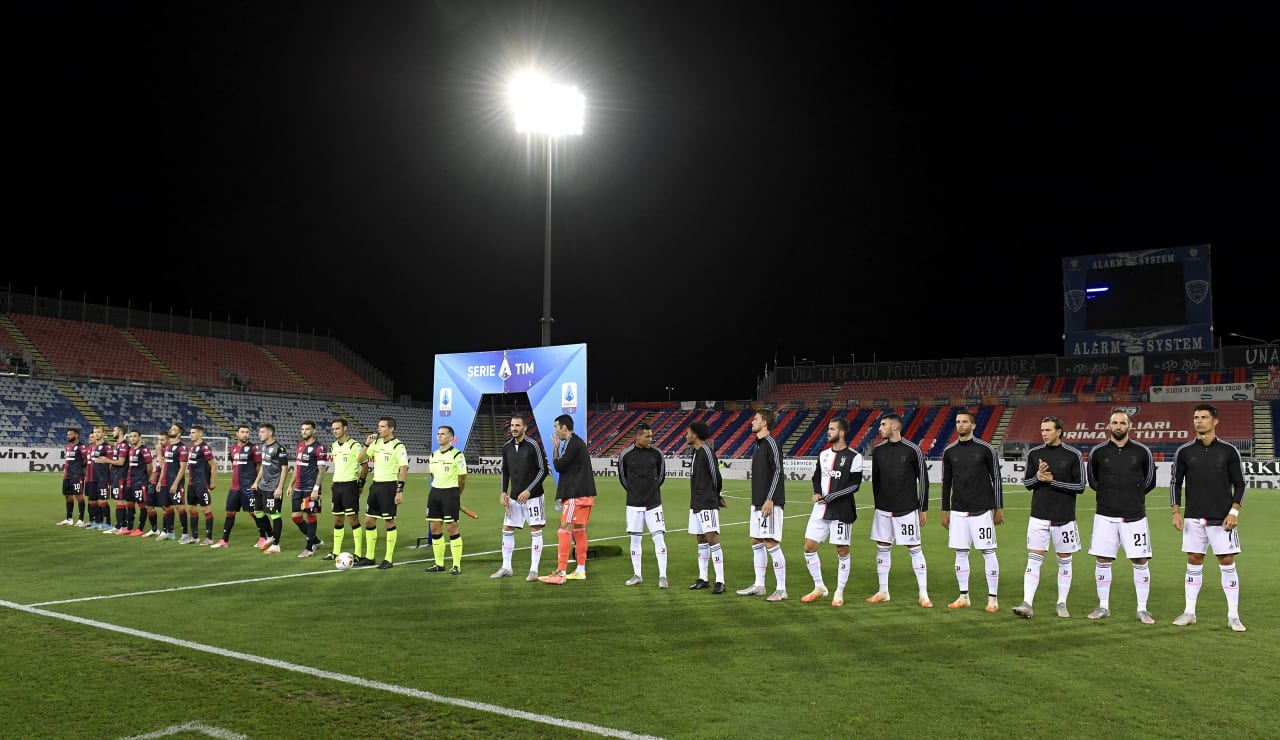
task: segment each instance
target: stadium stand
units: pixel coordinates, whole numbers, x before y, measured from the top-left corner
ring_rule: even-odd
[[[321,351],[275,345],[265,347],[268,351],[305,380],[310,387],[322,394],[332,397],[344,397],[363,398],[381,401],[386,397],[358,375],[350,368],[329,354]]]
[[[809,383],[779,384],[770,391],[762,401],[767,404],[771,403],[780,405],[792,402],[800,402],[820,399],[835,387],[830,383],[822,382],[811,382]]]
[[[220,338],[202,337],[145,329],[131,329],[132,334],[148,348],[160,362],[177,375],[183,385],[217,388],[236,388],[238,382],[244,389],[262,393],[308,394],[315,391],[290,375],[259,347],[247,342]]]
[[[412,454],[429,455],[435,440],[435,431],[432,419],[432,411],[428,408],[404,406],[385,403],[358,402],[343,400],[340,409],[349,413],[345,415],[354,425],[350,433],[360,432],[358,439],[363,443],[366,434],[376,432],[378,419],[386,415],[396,419],[398,437]],[[326,422],[339,415],[335,409],[330,408]],[[459,436],[468,437],[471,430],[454,430]],[[322,439],[329,440],[332,435],[322,435]]]
[[[616,444],[619,438],[629,435],[636,424],[644,419],[646,412],[641,410],[609,411],[591,413],[588,417],[588,426],[590,439],[589,450],[593,456],[604,456],[608,450]]]
[[[150,362],[114,327],[65,319],[9,313],[10,318],[17,327],[36,347],[57,373],[70,376],[126,379],[144,382],[161,382],[166,379],[160,368]]]
[[[853,381],[842,384],[831,399],[833,404],[843,406],[852,401],[864,402],[881,400],[891,402],[899,402],[905,399],[919,399],[923,402],[931,402],[935,399],[947,399],[945,403],[950,403],[951,399],[982,395],[989,389],[993,394],[1002,391],[1007,392],[1008,379],[1002,376],[999,385],[980,389],[976,383],[989,379],[957,378],[913,379],[866,381]]]
[[[121,422],[146,434],[157,434],[165,431],[176,421],[188,430],[192,424],[203,424],[208,434],[214,436],[234,436],[234,430],[225,430],[193,402],[190,393],[181,390],[143,387],[121,384],[79,382],[71,385],[105,422],[108,428]]]
[[[61,447],[66,441],[65,433],[68,428],[81,429],[83,438],[92,425],[83,412],[77,409],[52,382],[7,376],[0,376],[0,437],[23,446],[48,446]]]

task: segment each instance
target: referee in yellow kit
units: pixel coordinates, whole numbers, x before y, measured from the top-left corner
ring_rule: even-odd
[[[437,434],[438,447],[431,455],[429,463],[431,482],[428,498],[427,519],[433,545],[434,563],[426,568],[426,572],[442,572],[446,570],[444,565],[446,545],[442,530],[448,532],[453,565],[449,570],[450,575],[460,575],[463,544],[459,529],[459,519],[461,512],[461,495],[465,487],[467,469],[464,454],[453,446],[455,435],[454,429],[447,425],[438,427]]]

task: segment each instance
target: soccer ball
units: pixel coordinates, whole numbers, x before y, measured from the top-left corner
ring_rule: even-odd
[[[353,565],[354,560],[352,554],[348,552],[340,552],[335,559],[335,567],[337,570],[344,571],[350,569]]]

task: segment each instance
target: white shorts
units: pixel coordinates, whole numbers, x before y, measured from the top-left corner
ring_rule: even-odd
[[[841,546],[850,546],[853,523],[842,522],[835,520],[811,519],[806,528],[805,539],[820,543],[829,540],[832,545]]]
[[[909,546],[921,544],[921,533],[919,523],[918,511],[914,511],[905,515],[894,517],[892,513],[876,509],[872,523],[870,539],[874,541]]]
[[[659,533],[665,531],[664,515],[662,504],[652,509],[630,506],[626,506],[626,530],[632,534],[642,534],[647,526],[650,533]]]
[[[980,514],[971,514],[967,512],[951,512],[948,533],[949,548],[959,550],[972,548],[980,550],[991,550],[997,548],[993,512],[989,510]]]
[[[1211,550],[1215,556],[1241,553],[1238,527],[1227,532],[1221,525],[1212,526],[1206,525],[1203,519],[1184,519],[1182,551],[1187,553],[1206,554]]]
[[[1029,519],[1027,534],[1027,549],[1045,552],[1049,551],[1051,541],[1056,554],[1067,554],[1076,552],[1081,549],[1080,539],[1077,522],[1073,520],[1061,525],[1052,525],[1050,521],[1033,517]]]
[[[752,505],[750,515],[749,536],[753,539],[781,541],[783,530],[783,507],[775,505],[768,517],[763,516],[757,507]]]
[[[1110,517],[1095,514],[1089,554],[1097,557],[1116,558],[1122,542],[1125,555],[1128,559],[1149,558],[1153,556],[1149,532],[1149,522],[1147,518],[1131,522],[1125,522],[1119,517]]]
[[[718,509],[706,509],[704,510],[690,510],[688,532],[694,535],[704,535],[710,533],[720,533],[719,514]]]
[[[545,496],[531,497],[523,504],[519,503],[515,497],[510,497],[503,524],[510,527],[520,529],[527,524],[535,526],[546,524]]]

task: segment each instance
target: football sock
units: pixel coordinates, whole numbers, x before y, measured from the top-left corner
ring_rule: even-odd
[[[185,510],[179,512],[178,516],[183,535],[188,535],[188,516]],[[191,522],[191,532],[198,534],[198,528],[196,520],[193,518]],[[171,517],[168,521],[170,531],[173,527]]]
[[[544,548],[544,529],[538,529],[531,532],[531,563],[530,570],[535,573],[540,569],[540,562]],[[514,543],[514,532],[511,539]]]
[[[969,589],[969,550],[965,549],[957,549],[955,552],[955,573],[960,593],[967,593]]]
[[[876,563],[879,592],[884,593],[888,593],[888,579],[891,565],[892,555],[891,546],[881,545],[877,545],[877,556]]]
[[[570,552],[572,548],[572,540],[573,536],[571,532],[561,529],[557,531],[558,540],[557,557],[557,571],[562,572],[567,571],[567,564]]]
[[[502,568],[511,571],[512,563],[512,556],[515,549],[515,531],[502,530],[501,542]],[[541,533],[535,532],[535,537]],[[540,539],[540,536],[536,538]],[[536,567],[532,569],[536,570]]]
[[[781,591],[786,591],[786,575],[787,577],[785,556],[780,544],[767,551],[771,559],[776,581],[776,590]]]
[[[804,556],[806,567],[814,583],[815,590],[824,587],[824,582],[821,567],[821,561],[818,553],[805,551]]]
[[[333,544],[333,552],[336,553],[343,552],[342,547],[345,537],[346,530],[344,522],[343,525],[334,525],[332,534]]]
[[[81,499],[77,501],[78,506],[79,518],[82,522],[85,518],[86,512],[86,504],[85,500]]]
[[[575,544],[575,557],[578,571],[584,571],[586,566],[587,559],[588,541],[587,532],[585,528],[573,530],[573,537]]]
[[[1026,569],[1024,571],[1024,589],[1023,602],[1027,604],[1032,604],[1037,590],[1040,577],[1040,572],[1044,557],[1043,555],[1036,553],[1028,553]]]
[[[1058,591],[1058,603],[1066,603],[1072,584],[1073,569],[1072,565],[1073,561],[1071,557],[1057,557],[1058,573],[1057,579]]]
[[[1137,601],[1137,610],[1142,611],[1146,610],[1149,597],[1150,585],[1150,570],[1148,564],[1135,564],[1133,568],[1134,572],[1134,578]]]
[[[1098,562],[1095,567],[1095,579],[1100,608],[1109,609],[1109,596],[1111,584],[1111,562]]]
[[[999,576],[999,563],[995,549],[982,550],[989,596],[996,596],[998,592]]]
[[[384,559],[389,562],[394,562],[394,553],[398,538],[398,529],[393,526],[386,529],[386,545]]]
[[[642,535],[633,533],[630,536],[630,550],[631,562],[633,569],[633,574],[637,576],[641,576],[642,566]]]
[[[1222,587],[1226,596],[1229,618],[1238,618],[1239,582],[1236,566],[1232,565],[1220,565]]]
[[[715,581],[718,583],[724,583],[724,565],[721,545],[717,542],[716,544],[710,545],[709,550],[715,574]]]
[[[655,551],[659,577],[667,577],[668,554],[665,542],[665,533],[661,531],[652,534],[652,538],[655,546]]]
[[[1184,587],[1185,601],[1184,613],[1195,614],[1196,610],[1199,593],[1203,584],[1203,565],[1186,565],[1186,575]]]
[[[837,582],[836,591],[843,592],[847,584],[850,573],[851,559],[850,555],[847,554],[843,555],[838,555]]]
[[[765,545],[761,543],[752,546],[755,577],[754,586],[763,588],[765,584],[765,577],[767,562],[767,557]]]
[[[698,562],[698,579],[706,581],[708,576],[708,566],[710,558],[711,545],[707,543],[703,542],[697,544]]]
[[[441,534],[440,536],[433,535],[432,546],[434,560],[434,564],[441,567],[444,567],[446,551],[446,542]]]
[[[912,563],[912,567],[917,580],[919,593],[923,596],[927,594],[927,567],[925,558],[921,545],[915,545],[908,548]]]
[[[72,519],[74,513],[74,509],[75,505],[74,499],[65,501],[65,512],[66,514],[65,519]]]
[[[460,568],[461,562],[463,555],[463,541],[460,533],[451,536],[449,539],[449,545],[451,553],[453,566]]]

